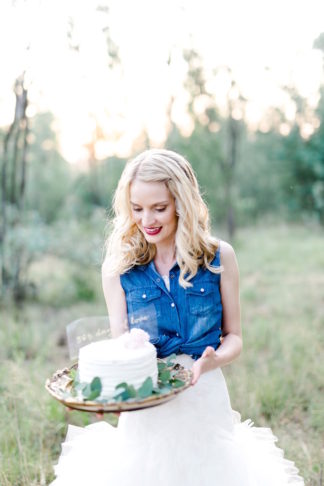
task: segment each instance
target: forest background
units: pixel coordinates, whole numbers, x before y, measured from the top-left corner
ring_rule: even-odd
[[[292,82],[278,86],[284,101],[282,106],[269,106],[257,121],[251,122],[250,101],[230,65],[218,64],[216,56],[212,68],[206,66],[204,56],[189,35],[186,43],[170,48],[163,62],[171,78],[179,62],[184,69],[179,84],[184,102],[183,123],[178,115],[178,91],[171,92],[165,103],[164,131],[159,140],[143,125],[122,153],[124,127],[107,108],[102,117],[91,111],[87,137],[81,144],[80,155],[69,160],[55,113],[43,109],[35,94],[35,80],[28,63],[17,65],[11,92],[1,92],[1,99],[10,99],[7,121],[0,125],[1,214],[0,239],[0,485],[45,485],[53,478],[52,466],[58,456],[68,423],[87,424],[95,419],[88,414],[68,413],[46,394],[43,384],[53,371],[69,362],[65,331],[67,323],[83,316],[104,315],[106,311],[100,285],[100,269],[114,189],[127,159],[152,146],[161,146],[180,152],[192,163],[210,211],[214,234],[232,242],[237,253],[241,271],[243,326],[245,351],[239,361],[225,369],[234,408],[240,410],[244,418],[252,417],[257,425],[272,426],[288,458],[296,462],[308,485],[323,485],[324,444],[324,407],[322,401],[324,369],[319,357],[323,350],[323,295],[324,153],[324,62],[315,103],[303,96]],[[108,79],[123,75],[123,56],[112,34],[109,4],[93,6],[93,13],[100,18],[101,48],[94,54],[104,66]],[[63,40],[75,62],[82,64],[87,40],[73,15],[66,15]],[[324,59],[324,33],[314,34],[313,49]],[[11,2],[11,12],[18,18],[27,2]],[[35,45],[26,38],[24,47],[27,58]],[[108,88],[101,98],[114,98],[114,91]],[[222,86],[221,96],[212,86]]]

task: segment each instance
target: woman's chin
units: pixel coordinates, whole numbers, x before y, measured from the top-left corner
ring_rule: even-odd
[[[153,244],[155,244],[159,242],[160,240],[159,235],[148,235],[145,233],[144,232],[144,236],[147,242]]]

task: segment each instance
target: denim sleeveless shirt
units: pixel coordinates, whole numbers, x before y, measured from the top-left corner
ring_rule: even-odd
[[[178,281],[180,270],[177,262],[169,272],[170,292],[167,288],[163,279],[156,269],[153,261],[146,265],[136,266],[120,276],[121,285],[125,293],[127,306],[129,328],[140,328],[146,331],[150,337],[150,342],[156,346],[158,357],[165,357],[173,353],[179,354],[183,353],[191,355],[195,359],[199,358],[207,346],[212,346],[215,350],[220,344],[220,339],[222,331],[222,307],[220,289],[220,274],[215,274],[206,269],[200,267],[195,277],[189,281],[194,285],[186,289],[180,286]],[[218,249],[211,264],[217,268],[220,264],[220,253]]]

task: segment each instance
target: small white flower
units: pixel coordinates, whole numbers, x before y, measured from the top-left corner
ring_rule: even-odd
[[[131,349],[135,349],[143,347],[145,343],[149,341],[149,334],[141,329],[136,328],[132,328],[130,332],[128,332],[123,335],[124,345],[127,348]]]

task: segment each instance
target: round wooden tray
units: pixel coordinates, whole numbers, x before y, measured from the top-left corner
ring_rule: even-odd
[[[72,385],[72,380],[69,374],[72,369],[77,369],[77,363],[69,368],[58,370],[53,374],[51,378],[47,379],[45,385],[46,390],[58,401],[67,407],[81,411],[94,412],[120,412],[138,410],[155,406],[162,404],[174,398],[178,394],[182,392],[191,385],[192,377],[192,372],[181,365],[177,363],[173,365],[172,370],[176,371],[175,378],[184,381],[184,385],[178,388],[171,389],[169,392],[159,395],[153,395],[144,399],[139,400],[131,399],[121,402],[108,402],[85,401],[75,397],[68,396]],[[158,362],[166,362],[162,359],[158,359]]]

